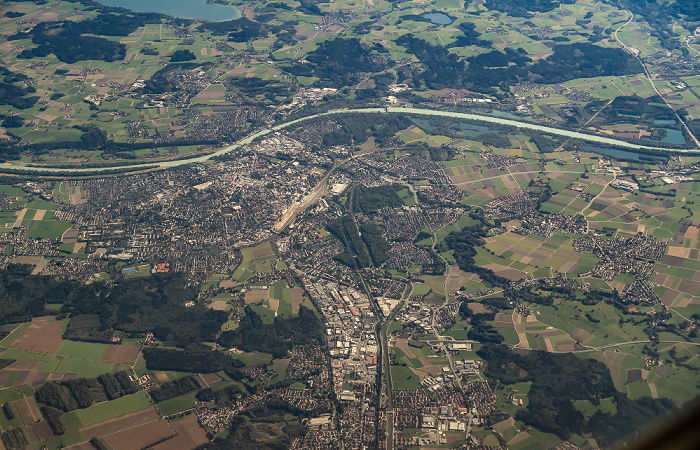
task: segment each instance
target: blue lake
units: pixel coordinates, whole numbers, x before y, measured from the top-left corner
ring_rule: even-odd
[[[666,131],[666,136],[661,139],[656,139],[642,138],[642,140],[649,142],[659,142],[668,144],[685,145],[688,143],[684,136],[682,131],[675,129],[665,128],[661,128]]]
[[[688,143],[687,142],[681,130],[665,128],[667,135],[660,141],[664,143],[684,145]]]
[[[447,25],[451,24],[454,21],[447,15],[442,13],[432,12],[430,13],[426,13],[421,15],[421,17],[428,19],[434,24]]]
[[[649,156],[645,156],[645,158],[640,158],[640,154],[632,151],[628,151],[617,148],[603,147],[595,145],[586,144],[582,146],[582,150],[606,155],[616,159],[643,162],[643,160],[648,161]],[[653,158],[658,160],[667,161],[668,157],[664,155],[654,155]]]
[[[615,158],[628,160],[639,161],[639,154],[633,152],[622,150],[615,148],[606,147],[602,147],[594,145],[590,145],[586,144],[581,148],[584,150],[602,154]]]
[[[95,0],[99,3],[107,6],[124,8],[139,12],[152,12],[165,14],[173,17],[205,20],[213,22],[219,22],[237,19],[241,17],[240,11],[233,6],[214,4],[207,4],[205,0]]]

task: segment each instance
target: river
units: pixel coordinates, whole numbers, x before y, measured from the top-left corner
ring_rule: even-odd
[[[409,115],[420,115],[435,116],[477,121],[539,131],[544,133],[578,139],[589,142],[614,146],[636,150],[648,150],[694,154],[700,153],[700,149],[676,149],[672,150],[661,148],[635,144],[611,138],[550,127],[497,117],[466,113],[462,113],[413,108],[388,107],[390,108],[372,108],[335,110],[313,115],[276,125],[269,129],[264,129],[253,134],[213,153],[192,158],[169,161],[155,162],[142,162],[138,164],[113,167],[76,168],[63,168],[16,165],[5,163],[0,164],[0,169],[11,169],[35,172],[41,174],[63,173],[82,174],[88,175],[92,172],[96,172],[112,170],[137,170],[155,166],[160,167],[170,167],[192,163],[205,161],[217,156],[223,155],[251,142],[257,138],[302,122],[320,117],[338,114],[363,113],[399,113]]]

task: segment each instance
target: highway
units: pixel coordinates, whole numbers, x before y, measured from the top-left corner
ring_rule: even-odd
[[[377,113],[400,114],[434,116],[483,122],[506,126],[539,131],[544,133],[578,139],[597,144],[616,146],[633,150],[647,150],[674,153],[699,153],[698,149],[671,149],[636,144],[612,138],[540,125],[521,121],[471,113],[463,113],[416,108],[410,108],[388,107],[389,108],[362,108],[356,109],[334,110],[297,119],[274,126],[270,128],[261,130],[213,153],[184,159],[155,162],[149,162],[111,167],[55,167],[31,165],[19,165],[8,163],[0,163],[0,170],[20,170],[45,175],[69,174],[79,176],[88,176],[92,173],[108,171],[135,171],[155,168],[165,168],[193,163],[202,162],[226,154],[252,142],[256,139],[308,120],[340,114],[365,113]]]

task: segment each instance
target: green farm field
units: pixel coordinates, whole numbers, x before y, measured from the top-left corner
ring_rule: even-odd
[[[117,399],[91,406],[90,407],[73,412],[84,428],[85,427],[114,418],[151,407],[152,404],[148,395],[145,391],[140,391]]]

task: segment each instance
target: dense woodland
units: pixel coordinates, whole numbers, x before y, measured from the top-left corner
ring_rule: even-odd
[[[49,382],[36,389],[36,400],[41,404],[67,412],[73,410],[86,408],[94,404],[117,398],[137,392],[139,388],[129,379],[129,375],[123,370],[115,374],[105,373],[96,378],[78,378],[70,381],[54,382]]]
[[[101,8],[103,13],[92,19],[79,21],[41,22],[26,32],[21,32],[8,37],[9,41],[30,38],[37,47],[23,50],[18,56],[24,58],[43,57],[53,53],[60,61],[71,64],[79,61],[94,60],[112,61],[123,59],[126,53],[126,46],[120,43],[99,36],[126,36],[147,23],[158,22],[165,17],[159,14],[149,13],[132,13],[123,9],[107,8]]]
[[[180,273],[179,274],[157,275],[147,278],[124,280],[112,284],[108,294],[90,295],[94,285],[82,286],[77,290],[85,290],[85,296],[73,303],[72,315],[89,314],[99,314],[102,328],[110,328],[127,333],[145,333],[152,332],[157,339],[172,345],[184,347],[194,342],[212,341],[217,331],[228,318],[227,312],[215,311],[200,304],[189,307],[183,306],[188,302],[195,302],[197,298],[197,289],[189,284],[186,277]]]
[[[406,186],[396,184],[392,185],[384,185],[373,187],[367,187],[359,184],[355,186],[353,193],[353,211],[356,213],[362,213],[366,215],[373,215],[379,210],[387,207],[391,208],[404,206],[404,201],[398,196],[398,192]]]
[[[314,76],[322,79],[319,83],[339,88],[350,85],[354,85],[362,81],[360,73],[375,72],[382,70],[383,66],[375,61],[372,51],[386,51],[382,46],[376,46],[372,49],[366,44],[361,44],[357,38],[334,38],[336,39],[321,42],[317,49],[307,55],[305,64],[295,64],[284,69],[295,76]]]
[[[553,10],[559,8],[560,4],[573,4],[577,0],[520,0],[516,1],[508,0],[485,0],[484,4],[487,8],[503,12],[510,16],[527,18],[534,17],[534,12],[548,12]],[[465,3],[470,3],[470,0]]]
[[[468,320],[470,325],[468,333],[468,338],[479,342],[502,343],[505,338],[499,333],[497,329],[487,322],[493,321],[495,317],[495,312],[481,313],[474,313],[468,306],[468,302],[462,302],[459,309],[459,313],[462,319]],[[480,303],[486,304],[486,300],[497,300],[495,299],[486,299]],[[507,303],[506,299],[498,299],[503,301]],[[496,312],[500,309],[505,308],[497,308]]]
[[[371,259],[368,251],[360,235],[356,224],[350,215],[344,215],[343,217],[327,224],[326,229],[343,243],[345,250],[334,257],[335,260],[353,269],[358,269],[371,266]]]
[[[240,362],[218,351],[212,351],[211,347],[206,346],[193,343],[183,350],[174,348],[152,347],[144,347],[143,353],[147,366],[148,370],[173,371],[181,371],[197,373],[211,373],[224,370],[230,371],[243,366]]]
[[[442,46],[436,46],[407,34],[397,39],[397,43],[407,48],[408,52],[414,55],[427,66],[427,70],[413,75],[413,85],[425,84],[430,89],[455,88],[465,88],[486,93],[496,94],[495,87],[513,84],[523,80],[533,79],[538,82],[551,83],[558,83],[578,78],[602,76],[619,76],[643,72],[641,66],[635,58],[620,49],[605,48],[587,43],[559,44],[554,46],[552,56],[529,65],[530,60],[521,49],[513,50],[508,48],[505,52],[495,51],[467,59],[468,65]]]
[[[39,96],[29,96],[37,91],[33,86],[23,86],[23,82],[29,79],[26,75],[19,73],[15,73],[0,65],[0,76],[2,76],[2,80],[0,83],[0,105],[10,105],[18,109],[26,109],[32,107],[38,101]],[[2,126],[6,126],[4,122]],[[9,120],[9,117],[4,120]]]
[[[71,294],[78,286],[78,282],[66,281],[57,281],[51,277],[39,276],[30,276],[31,270],[29,266],[11,264],[4,270],[0,270],[0,310],[4,311],[0,316],[0,323],[15,323],[29,321],[32,317],[46,315],[45,304],[50,303],[63,303],[72,298]]]
[[[5,449],[10,450],[19,450],[24,449],[28,446],[28,442],[21,428],[16,428],[0,433],[0,439]]]
[[[353,269],[357,269],[374,266],[379,267],[388,259],[387,252],[391,246],[382,235],[384,231],[381,227],[371,224],[361,225],[359,229],[354,219],[349,213],[340,218],[327,224],[326,229],[341,241],[345,247],[344,251],[333,258]],[[396,185],[389,185],[374,187],[367,187],[358,185],[353,187],[352,202],[352,209],[354,213],[360,213],[371,216],[383,207],[398,207],[404,204],[397,192],[404,186]]]
[[[528,396],[529,402],[526,408],[518,412],[515,418],[544,431],[553,433],[566,440],[572,434],[592,433],[601,446],[610,446],[621,438],[663,418],[676,409],[671,400],[644,398],[634,401],[615,389],[609,370],[604,364],[596,360],[580,358],[572,354],[556,354],[540,351],[517,352],[500,345],[486,344],[476,353],[488,363],[485,374],[505,384],[527,381],[532,382]],[[587,421],[581,413],[575,409],[572,402],[576,400],[587,400],[597,406],[602,398],[612,398],[618,410],[615,415],[598,411]]]
[[[503,277],[496,275],[492,270],[475,265],[474,257],[477,253],[476,248],[484,244],[484,239],[488,234],[489,226],[484,222],[482,217],[473,213],[469,215],[473,218],[482,220],[480,224],[464,227],[460,232],[451,232],[446,238],[444,242],[440,244],[440,251],[444,251],[453,250],[454,257],[460,269],[469,272],[478,274],[483,282],[488,285],[497,286],[508,286],[509,280]]]
[[[220,327],[228,318],[225,312],[215,311],[198,304],[186,308],[184,303],[197,300],[197,288],[188,285],[187,279],[181,274],[156,275],[148,278],[130,279],[119,279],[107,285],[101,282],[85,285],[69,280],[59,280],[49,276],[30,276],[29,266],[11,265],[0,273],[0,307],[5,313],[0,318],[1,323],[14,323],[29,320],[33,317],[51,314],[45,308],[47,303],[64,304],[59,313],[63,316],[70,314],[78,320],[67,331],[67,337],[80,340],[103,342],[113,335],[112,330],[139,335],[152,332],[156,338],[168,344],[184,347],[193,342],[211,341]]]
[[[692,32],[700,23],[700,3],[696,0],[676,0],[672,2],[667,0],[607,0],[610,2],[630,10],[636,15],[641,15],[649,22],[651,34],[660,40],[663,47],[670,49],[678,49],[682,52],[686,53],[687,49],[681,46],[681,42],[676,37],[673,31],[674,25],[679,23]]]
[[[157,388],[149,390],[149,394],[154,401],[159,402],[190,392],[201,389],[201,387],[194,377],[188,376],[173,381],[169,381],[162,384]]]
[[[359,145],[367,141],[370,137],[374,137],[376,145],[384,145],[392,142],[396,133],[401,130],[408,128],[412,123],[408,117],[401,114],[392,115],[382,114],[364,114],[345,114],[335,117],[334,120],[340,125],[339,129],[326,133],[323,138],[323,145],[329,147],[339,145]]]
[[[174,63],[175,62],[182,62],[195,60],[196,58],[195,54],[189,50],[186,49],[182,50],[177,50],[173,52],[170,56],[170,61]]]
[[[323,342],[322,323],[313,311],[301,304],[298,317],[286,319],[278,315],[272,324],[264,324],[258,314],[248,305],[245,309],[245,314],[241,319],[237,329],[222,332],[217,342],[226,348],[236,348],[246,351],[258,351],[270,353],[276,358],[284,358],[291,347],[315,342],[320,344]]]

